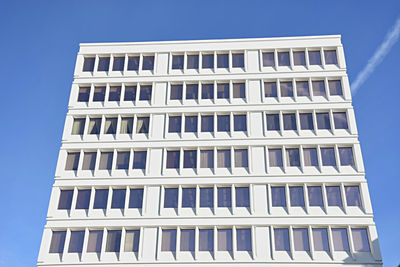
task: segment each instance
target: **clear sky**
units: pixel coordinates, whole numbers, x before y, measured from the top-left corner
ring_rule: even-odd
[[[1,2],[0,31],[0,86],[2,102],[0,108],[2,119],[0,134],[1,146],[0,161],[2,186],[0,196],[1,219],[0,224],[0,266],[8,267],[35,266],[47,210],[64,123],[76,56],[81,42],[110,42],[263,37],[341,34],[346,56],[350,81],[354,81],[358,73],[362,70],[400,14],[400,1],[251,1],[186,0],[178,1],[98,1],[73,0],[63,1],[13,1]],[[400,77],[398,61],[400,57],[400,42],[397,42],[388,55],[359,89],[353,100],[366,170],[385,266],[397,266],[400,262],[400,202],[399,198],[400,176],[395,167],[400,164],[399,143],[400,119]]]

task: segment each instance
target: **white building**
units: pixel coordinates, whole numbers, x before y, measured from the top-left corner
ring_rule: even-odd
[[[38,266],[209,266],[213,264],[220,266],[331,266],[381,266],[382,262],[358,137],[342,44],[339,36],[324,36],[250,39],[86,44],[81,44],[77,59],[58,163],[38,260]]]

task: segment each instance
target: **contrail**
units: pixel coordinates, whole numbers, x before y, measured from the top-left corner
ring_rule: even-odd
[[[359,88],[365,81],[375,69],[383,60],[386,55],[390,52],[390,50],[399,38],[400,34],[400,17],[398,17],[394,25],[391,29],[387,34],[382,44],[378,48],[375,52],[373,56],[369,59],[367,64],[363,70],[359,73],[355,81],[351,85],[352,92],[354,96]]]

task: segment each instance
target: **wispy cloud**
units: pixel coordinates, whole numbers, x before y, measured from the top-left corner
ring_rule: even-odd
[[[390,51],[392,47],[400,37],[400,17],[398,17],[394,25],[387,34],[382,44],[378,48],[375,52],[373,56],[369,59],[367,64],[363,70],[359,73],[355,80],[351,85],[353,95],[355,95],[360,87],[366,80],[380,63],[382,62],[384,58]]]

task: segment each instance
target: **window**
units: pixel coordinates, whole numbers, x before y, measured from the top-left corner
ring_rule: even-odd
[[[186,99],[198,99],[198,85],[196,84],[186,84]]]
[[[294,230],[293,228],[294,247],[295,251],[309,251],[310,249],[309,244],[308,233],[308,229],[306,228],[295,228]]]
[[[172,69],[178,69],[183,70],[184,60],[184,56],[182,55],[173,55],[172,58]]]
[[[203,188],[200,188],[200,207],[205,207],[212,208],[214,205],[214,192],[212,187],[209,188],[207,187]]]
[[[288,251],[290,250],[289,235],[289,230],[285,228],[277,228],[275,229],[274,230],[275,248],[276,251]]]
[[[185,208],[195,208],[196,196],[196,188],[183,188],[182,191],[182,207]]]
[[[81,190],[78,190],[78,193],[76,203],[76,209],[89,209],[90,198],[91,194],[91,190],[89,189],[85,189]]]
[[[196,168],[197,164],[197,151],[195,150],[185,150],[184,153],[184,159],[183,168]]]
[[[117,122],[117,118],[106,118],[105,123],[104,133],[107,134],[116,134]]]
[[[169,123],[168,132],[171,133],[180,133],[181,131],[181,116],[169,116]]]
[[[268,53],[263,53],[263,66],[266,67],[275,67],[274,53],[272,52],[266,52]]]
[[[314,130],[313,119],[312,113],[300,113],[300,122],[301,130]]]
[[[73,123],[72,132],[71,134],[74,135],[82,135],[84,131],[85,121],[85,119],[83,118],[75,118]]]
[[[181,85],[171,85],[171,90],[170,99],[173,100],[182,100],[182,98],[183,86]]]
[[[318,162],[317,151],[315,148],[303,148],[304,161],[304,165],[307,166],[318,166]]]
[[[111,206],[112,209],[124,209],[125,203],[126,190],[124,189],[113,189],[112,192],[113,192]]]
[[[304,198],[303,187],[299,186],[291,186],[290,188],[289,186],[290,198],[290,205],[293,207],[304,207]]]
[[[307,81],[296,81],[297,96],[310,96],[309,85]]]
[[[336,129],[348,129],[348,126],[346,112],[334,112],[333,115],[334,122],[335,128]]]
[[[78,102],[88,102],[89,100],[90,91],[90,87],[80,87],[79,89],[78,98]]]
[[[318,129],[325,129],[330,130],[331,128],[330,122],[329,113],[318,113],[316,114],[317,122]]]
[[[101,118],[90,118],[89,123],[88,134],[100,134],[101,122]]]
[[[329,251],[329,244],[328,240],[327,229],[321,228],[313,228],[312,231],[314,247],[315,252],[316,251]]]
[[[325,64],[337,64],[338,62],[337,63],[337,58],[336,51],[334,50],[325,50],[324,52],[325,60]]]
[[[197,55],[187,55],[187,69],[198,69],[199,67],[199,56]]]
[[[128,65],[127,70],[133,70],[137,71],[139,69],[139,65],[140,57],[138,56],[132,56],[128,57]]]
[[[343,166],[353,166],[354,164],[353,155],[353,151],[351,147],[342,147],[338,149],[340,150],[339,151],[340,165]]]
[[[202,68],[208,69],[207,68],[211,69],[214,68],[214,55],[210,54],[209,55],[207,54],[203,54],[202,57]]]
[[[289,52],[278,52],[278,65],[281,66],[288,66],[290,65],[290,61]]]
[[[70,253],[81,253],[83,248],[83,244],[85,231],[71,231],[69,246],[68,251]]]
[[[140,90],[139,100],[149,101],[151,100],[152,90],[152,86],[142,86],[141,85]]]
[[[246,115],[234,115],[234,131],[247,131],[246,119]]]
[[[194,251],[195,243],[195,230],[191,229],[182,229],[180,235],[181,233],[180,240],[181,242],[180,247],[180,251]]]
[[[235,68],[244,68],[244,54],[242,53],[235,53],[233,54],[232,55],[232,67]]]
[[[125,240],[124,251],[127,252],[138,252],[140,235],[140,230],[126,230]]]
[[[96,70],[101,71],[107,71],[109,70],[110,58],[111,57],[100,57],[99,60],[98,65],[98,69]]]
[[[142,70],[153,70],[154,68],[154,56],[143,56],[143,61]]]
[[[293,97],[293,86],[292,82],[280,82],[280,86],[281,94],[282,97]]]
[[[176,230],[172,229],[163,229],[162,232],[162,238],[161,251],[176,251]]]
[[[146,135],[149,131],[149,117],[138,117],[137,120],[137,126],[136,133],[146,133]]]
[[[218,115],[217,118],[217,131],[220,132],[230,132],[230,116],[228,115]]]
[[[91,230],[90,232],[89,230],[89,235],[87,248],[87,252],[97,252],[97,253],[101,252],[102,243],[103,235],[103,231],[101,230]]]
[[[133,169],[140,169],[144,170],[146,167],[146,162],[147,152],[145,151],[134,151],[133,165]]]
[[[266,115],[267,121],[267,131],[279,131],[280,129],[279,114],[268,114]]]
[[[336,166],[336,160],[334,150],[334,148],[321,148],[322,165],[325,166]]]
[[[271,191],[272,207],[286,207],[286,200],[285,187],[281,186],[277,187],[271,187]]]
[[[95,58],[93,57],[85,57],[84,59],[83,68],[83,72],[93,72],[95,63]]]
[[[112,166],[113,156],[113,152],[101,152],[100,157],[99,171],[100,170],[111,170]]]
[[[111,86],[110,88],[109,97],[108,101],[120,101],[121,97],[121,86]]]
[[[354,206],[361,207],[361,202],[359,188],[358,186],[345,186],[345,190],[347,206]]]
[[[246,98],[245,89],[245,83],[233,83],[233,98],[239,98],[244,99]]]
[[[324,81],[312,81],[313,93],[314,96],[326,96],[325,85]]]
[[[105,98],[105,95],[106,87],[95,87],[94,91],[93,100],[95,102],[103,102]]]
[[[339,80],[331,80],[329,81],[328,82],[330,95],[339,95],[339,96],[343,95],[342,90],[341,81]]]
[[[204,132],[213,132],[214,130],[214,116],[210,115],[202,115],[201,118],[201,131]]]
[[[229,187],[219,187],[218,190],[218,207],[230,207],[232,206],[231,201],[231,188]]]
[[[83,164],[82,165],[82,170],[92,170],[92,172],[95,168],[96,159],[97,153],[95,152],[84,152]]]
[[[312,65],[322,65],[320,51],[308,51],[309,59],[309,64]]]
[[[296,117],[294,113],[290,114],[283,114],[283,120],[284,130],[297,130],[296,121]]]
[[[249,208],[250,207],[250,203],[249,188],[247,187],[236,187],[235,190],[236,203],[236,207],[245,207]]]
[[[185,132],[197,132],[197,116],[185,116]]]
[[[52,237],[50,246],[49,253],[63,253],[65,243],[66,231],[53,231],[52,233]]]
[[[335,206],[342,207],[342,201],[341,197],[340,188],[339,186],[327,186],[326,189],[327,196],[328,206]]]
[[[126,117],[121,118],[121,122],[120,131],[121,134],[132,134],[133,130],[133,118],[127,117]]]
[[[106,251],[107,252],[118,252],[120,251],[121,237],[121,231],[119,230],[108,230],[107,232]]]
[[[232,251],[232,230],[230,229],[219,229],[217,230],[218,240],[218,251]]]
[[[214,168],[214,155],[213,150],[201,150],[200,153],[200,168]]]
[[[129,208],[135,208],[140,209],[142,208],[143,200],[143,189],[133,188],[131,188],[130,191]]]
[[[201,98],[204,99],[213,99],[214,97],[214,85],[212,84],[202,84],[202,94]]]
[[[61,190],[60,193],[58,208],[60,210],[67,210],[71,209],[71,206],[73,194],[74,191],[72,190]]]
[[[290,167],[299,167],[300,165],[300,160],[299,149],[295,148],[290,148],[292,149],[286,149],[287,159],[287,165]]]
[[[218,84],[217,85],[217,98],[220,99],[229,99],[229,83],[222,83]]]
[[[343,228],[334,228],[332,230],[333,246],[335,251],[349,251],[349,246],[347,233],[347,229]]]
[[[227,54],[218,54],[217,57],[217,67],[220,68],[229,68],[229,55]]]
[[[217,150],[217,167],[220,168],[230,168],[231,166],[231,159],[230,150]]]
[[[237,229],[236,232],[237,246],[237,250],[240,251],[251,251],[251,229]]]
[[[265,82],[264,85],[265,97],[277,97],[277,89],[276,82]]]
[[[199,251],[210,251],[210,252],[214,250],[214,233],[213,229],[199,229]]]
[[[136,91],[137,87],[135,86],[125,86],[124,102],[125,101],[135,101],[136,99]]]
[[[322,190],[321,186],[307,186],[309,205],[311,206],[315,206],[322,207],[323,205]]]
[[[176,188],[165,188],[164,195],[165,193],[164,200],[164,208],[177,208],[178,204],[178,189]]]
[[[367,231],[368,230],[364,229],[353,228],[351,229],[354,247],[354,250],[357,252],[369,252],[370,250],[369,241]]]
[[[180,151],[167,151],[167,164],[166,168],[173,168],[178,169],[179,167],[179,165]]]
[[[113,67],[113,71],[123,71],[124,69],[125,57],[114,57]]]
[[[283,166],[282,159],[282,150],[280,149],[269,149],[268,152],[269,159],[269,163],[270,167],[281,167]]]
[[[108,189],[96,189],[95,193],[94,206],[93,208],[96,209],[105,209],[107,208],[108,194]]]
[[[247,149],[236,149],[234,150],[235,162],[235,167],[240,167],[247,168],[248,166],[248,153]]]
[[[66,163],[65,170],[77,170],[79,161],[80,153],[78,152],[68,152],[67,154],[67,158]]]
[[[293,58],[295,67],[296,66],[305,66],[306,64],[305,56],[305,52],[301,51],[297,51],[299,52],[293,52]]]

